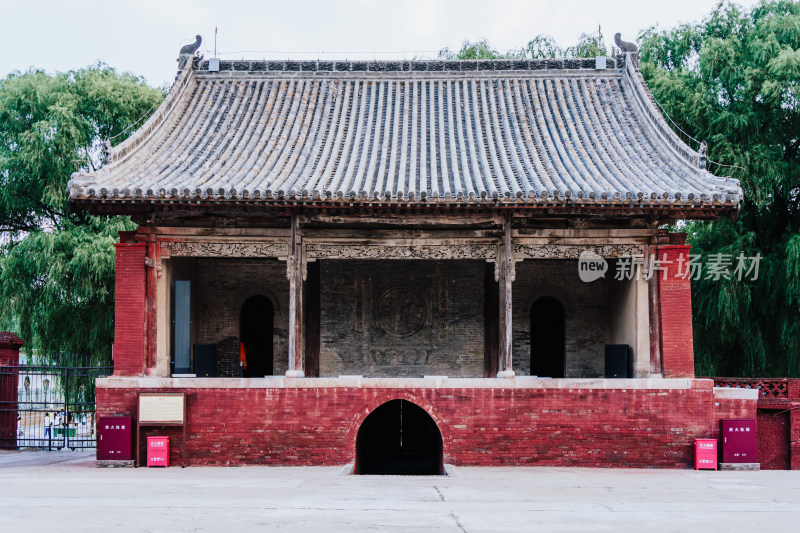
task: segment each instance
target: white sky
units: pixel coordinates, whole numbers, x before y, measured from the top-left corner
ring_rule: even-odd
[[[116,68],[144,76],[152,86],[172,82],[179,48],[200,33],[205,40],[201,49],[207,58],[213,56],[215,26],[219,28],[217,43],[218,56],[224,59],[306,57],[364,59],[411,58],[415,56],[433,57],[444,46],[457,50],[463,41],[486,38],[499,50],[522,47],[536,34],[550,34],[563,47],[573,45],[581,32],[595,32],[599,24],[609,45],[618,30],[625,40],[634,40],[639,31],[652,25],[669,28],[680,22],[700,21],[713,7],[717,0],[391,0],[331,0],[309,1],[273,0],[0,0],[0,77],[33,66],[52,72],[84,67],[99,59]],[[736,3],[750,8],[756,0],[740,0]]]

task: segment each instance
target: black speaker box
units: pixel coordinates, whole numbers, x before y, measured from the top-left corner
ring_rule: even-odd
[[[217,344],[194,344],[194,363],[195,373],[197,377],[217,377]]]
[[[605,378],[628,378],[630,375],[629,371],[630,363],[630,349],[629,345],[621,344],[605,344]]]

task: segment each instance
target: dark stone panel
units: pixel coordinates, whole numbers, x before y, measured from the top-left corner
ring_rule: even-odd
[[[421,377],[425,375],[443,375],[467,377],[482,377],[484,370],[484,345],[483,292],[485,263],[480,261],[338,261],[320,261],[320,313],[321,317],[320,376],[332,376],[347,374],[384,377]]]

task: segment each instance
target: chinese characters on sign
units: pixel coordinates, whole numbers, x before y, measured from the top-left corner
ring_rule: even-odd
[[[706,280],[735,279],[739,281],[754,281],[758,280],[761,257],[760,253],[753,256],[746,256],[742,253],[735,257],[730,254],[715,253],[704,256],[697,254],[680,255],[677,259],[670,260],[665,253],[659,257],[652,255],[646,258],[640,255],[619,256],[616,261],[614,280],[647,280],[660,275],[661,279]],[[579,272],[582,281],[593,281],[603,276],[604,270],[592,263],[579,263]],[[588,270],[587,265],[599,274],[592,272],[588,275],[584,270]]]

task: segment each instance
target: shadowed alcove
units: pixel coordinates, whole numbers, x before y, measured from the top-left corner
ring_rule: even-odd
[[[356,444],[356,462],[355,473],[363,475],[441,475],[443,471],[443,459],[442,436],[435,422],[425,410],[411,402],[399,399],[386,402],[374,410],[362,423],[357,435]]]
[[[247,299],[242,305],[240,321],[240,339],[246,348],[247,369],[242,373],[246,377],[261,377],[273,374],[273,341],[274,309],[271,301],[266,296],[256,295]]]
[[[566,334],[565,311],[563,305],[555,298],[546,296],[538,299],[532,305],[530,314],[531,324],[531,375],[543,377],[560,378],[565,377],[565,348]]]

